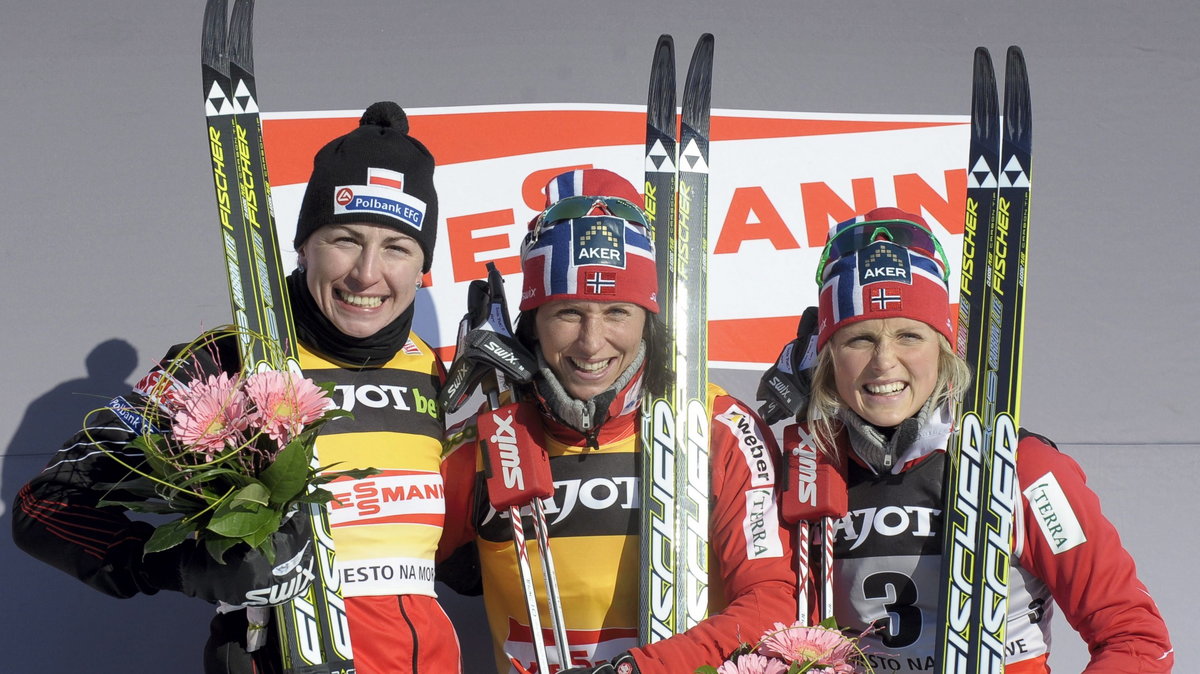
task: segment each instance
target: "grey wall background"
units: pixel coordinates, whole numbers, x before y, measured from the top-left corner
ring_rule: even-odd
[[[1030,65],[1035,115],[1035,185],[1023,424],[1052,437],[1084,466],[1173,630],[1180,672],[1200,667],[1191,635],[1200,624],[1191,563],[1198,551],[1191,483],[1200,451],[1194,408],[1200,369],[1193,345],[1200,328],[1195,200],[1200,142],[1195,123],[1200,105],[1200,5],[1191,0],[1143,3],[1132,0],[839,2],[672,0],[457,2],[262,0],[255,23],[261,103],[267,111],[359,108],[386,97],[412,107],[535,102],[643,103],[650,52],[658,33],[671,32],[685,51],[703,30],[717,35],[714,107],[798,111],[966,114],[972,49],[981,43],[1000,55],[1009,43],[1023,46]],[[0,2],[0,203],[4,204],[0,313],[0,490],[6,510],[20,485],[38,470],[83,414],[135,379],[167,346],[225,321],[228,311],[213,223],[213,199],[203,138],[198,55],[202,4],[199,0],[26,3]],[[177,672],[197,672],[208,608],[173,595],[112,600],[23,555],[0,534],[0,603],[6,610],[0,637],[1,671],[117,673],[139,664]],[[1086,662],[1085,648],[1060,619],[1051,663],[1057,671],[1080,671]],[[468,671],[484,671],[476,602],[446,599],[469,635]],[[714,379],[752,399],[754,375],[716,371]]]

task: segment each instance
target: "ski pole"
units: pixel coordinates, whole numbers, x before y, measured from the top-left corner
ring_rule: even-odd
[[[513,335],[503,287],[503,277],[493,263],[488,262],[488,279],[473,281],[468,291],[468,311],[460,323],[457,352],[439,399],[446,412],[453,413],[464,404],[478,383],[486,397],[490,413],[480,415],[477,423],[488,482],[489,501],[497,512],[508,510],[526,602],[539,671],[548,672],[546,652],[520,509],[528,505],[531,512],[544,576],[552,630],[561,667],[572,665],[558,586],[549,544],[549,529],[541,499],[553,497],[554,488],[546,452],[540,438],[534,438],[528,429],[541,427],[533,407],[514,403],[510,381],[529,382],[537,368],[537,360]]]
[[[571,658],[562,607],[555,569],[551,554],[548,526],[541,498],[534,498],[531,503],[535,533],[545,581],[552,628],[555,636],[555,642],[560,658],[560,663],[564,668],[574,666]]]
[[[517,416],[520,406],[515,404],[501,405],[497,378],[488,375],[482,385],[491,411],[478,416],[477,424],[488,488],[489,503],[497,512],[508,511],[519,573],[523,589],[537,665],[540,672],[549,672],[547,656],[521,512],[521,506],[541,497],[552,495],[553,486],[549,476],[548,460],[538,462],[535,457],[521,456]],[[545,471],[538,470],[537,463],[545,463]]]
[[[784,445],[788,455],[787,478],[781,513],[785,521],[797,527],[798,591],[798,618],[808,620],[808,587],[811,582],[816,594],[818,622],[833,616],[832,568],[833,560],[833,517],[843,517],[848,512],[848,500],[844,470],[826,454],[821,452],[810,434],[798,425],[792,425],[785,430]],[[817,573],[812,575],[813,561],[809,557],[814,525],[819,555],[815,562]]]

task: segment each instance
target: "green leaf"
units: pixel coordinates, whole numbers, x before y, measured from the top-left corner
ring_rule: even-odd
[[[717,674],[717,669],[710,665],[705,665],[696,669],[694,674]]]
[[[316,488],[301,495],[295,499],[292,503],[297,504],[314,504],[323,505],[333,500],[334,496],[332,492],[320,488]]]
[[[308,477],[308,449],[302,442],[294,441],[283,448],[276,457],[275,461],[258,476],[270,491],[270,501],[272,505],[281,506],[293,500],[305,490]]]
[[[145,544],[144,550],[148,553],[164,551],[180,544],[196,531],[196,522],[181,519],[163,524],[157,527]]]
[[[362,468],[331,472],[325,472],[313,478],[311,482],[314,486],[318,486],[323,485],[343,477],[347,477],[357,480],[382,473],[381,470],[374,468]]]
[[[159,501],[126,501],[102,499],[96,504],[100,507],[116,506],[131,511],[144,513],[169,515],[172,514],[178,514],[179,510],[173,505]]]
[[[278,513],[268,508],[252,502],[242,501],[236,506],[232,506],[228,500],[220,505],[205,527],[208,530],[223,536],[242,539],[253,535],[274,519],[278,520]]]
[[[242,507],[248,504],[256,504],[260,506],[268,506],[270,499],[270,494],[267,487],[260,482],[254,481],[234,493],[231,497],[231,507]]]
[[[266,555],[269,561],[273,561],[274,554],[273,547],[267,544],[268,540],[272,534],[279,530],[282,522],[282,516],[276,511],[271,511],[272,517],[264,520],[261,526],[254,532],[244,537],[245,542],[253,547],[257,547],[265,550],[266,546],[272,548],[270,553]]]
[[[224,557],[225,553],[231,548],[241,541],[236,538],[231,538],[222,536],[206,535],[204,538],[205,547],[210,556],[219,563],[225,564]]]

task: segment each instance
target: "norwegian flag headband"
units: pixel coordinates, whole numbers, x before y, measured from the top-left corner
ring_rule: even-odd
[[[840,240],[843,246],[838,257],[829,254],[829,244],[822,258],[818,312],[818,350],[840,328],[859,321],[877,318],[903,317],[924,322],[953,342],[949,307],[948,268],[940,246],[920,217],[892,208],[882,208],[837,225],[830,232],[830,243]],[[870,231],[885,230],[878,238],[862,238],[852,247],[844,245],[848,237],[839,235],[848,231]],[[905,224],[904,234],[899,227],[889,237],[886,231],[891,223]],[[878,225],[863,229],[863,225]]]
[[[635,205],[641,199],[630,183],[614,173],[601,169],[570,171],[553,178],[547,188],[547,209],[531,222],[531,230],[521,246],[523,289],[520,307],[522,311],[533,309],[549,301],[569,299],[634,303],[657,314],[657,278],[653,245],[647,231],[644,213]]]

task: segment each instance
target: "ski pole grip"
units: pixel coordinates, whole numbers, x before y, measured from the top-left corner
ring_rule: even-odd
[[[536,409],[530,403],[511,403],[492,410],[485,411],[478,418],[477,424],[481,446],[490,504],[497,510],[530,504],[535,498],[553,497],[554,489],[547,453],[540,438],[534,438],[528,429],[539,428]]]
[[[808,431],[798,424],[793,424],[784,429],[784,447],[787,458],[787,483],[783,494],[782,515],[785,521],[793,525],[803,521],[809,521],[824,517],[842,517],[848,512],[848,498],[844,466],[819,450]]]

